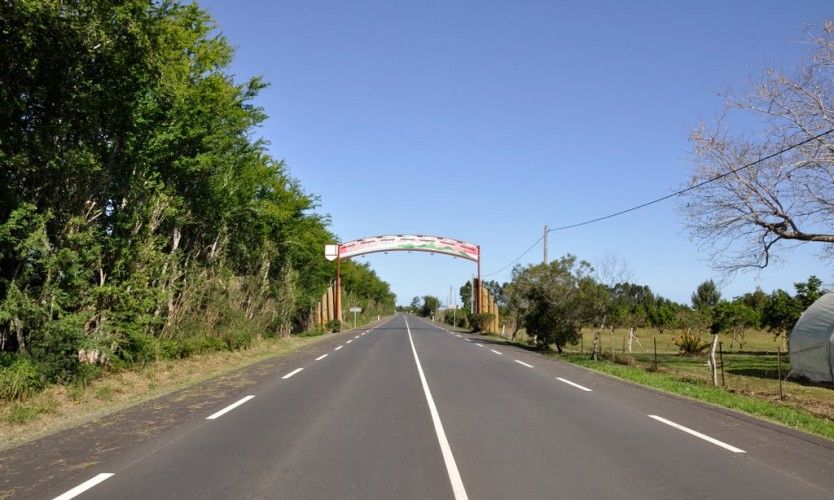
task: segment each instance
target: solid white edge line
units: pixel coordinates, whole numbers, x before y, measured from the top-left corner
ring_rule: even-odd
[[[60,495],[54,498],[53,500],[69,500],[92,488],[97,485],[113,476],[113,473],[101,473]]]
[[[303,370],[303,368],[298,368],[282,376],[282,379],[288,379]]]
[[[656,415],[647,415],[651,418],[665,424],[718,446],[728,450],[734,453],[746,453],[745,451],[699,432],[661,417]]]
[[[561,377],[556,377],[556,379],[562,382],[575,387],[581,390],[588,392],[592,392],[592,389],[583,386]]]
[[[253,395],[248,395],[243,398],[232,404],[222,409],[207,417],[208,420],[213,420],[234,409],[252,399],[256,396]]]
[[[447,438],[434,401],[418,356],[408,324],[405,318],[405,323],[410,343],[421,382],[430,412],[445,464],[455,499],[458,500],[467,500],[468,497]]]
[[[504,354],[498,351],[493,349],[490,349],[490,351],[498,355],[502,355]]]
[[[341,345],[337,347],[333,350],[337,351],[343,348],[345,346]]]
[[[526,363],[522,361],[516,359],[515,362],[520,364],[529,368],[534,368],[533,365]]]
[[[315,359],[315,361],[319,361],[327,357],[329,355],[327,354],[323,354]]]

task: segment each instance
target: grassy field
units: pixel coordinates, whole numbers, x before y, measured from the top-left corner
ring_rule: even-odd
[[[682,356],[674,342],[683,332],[677,331],[660,332],[648,329],[635,331],[637,341],[633,340],[631,353],[627,349],[628,330],[617,329],[613,333],[609,330],[600,334],[604,359],[597,361],[589,359],[595,331],[588,330],[582,331],[582,342],[567,348],[559,358],[599,371],[663,390],[739,410],[829,438],[834,440],[834,392],[832,388],[782,380],[782,399],[779,387],[778,353],[781,348],[782,378],[790,371],[790,361],[782,339],[776,339],[768,332],[750,330],[744,333],[744,340],[721,337],[723,355],[723,387],[713,387],[706,356]],[[523,344],[528,339],[522,330],[514,340]],[[657,346],[657,365],[655,369],[654,342]],[[703,341],[710,341],[709,334],[703,334]],[[509,332],[502,337],[509,340]]]

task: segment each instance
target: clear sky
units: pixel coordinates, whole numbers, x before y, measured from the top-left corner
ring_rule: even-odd
[[[321,197],[321,211],[332,216],[332,228],[343,241],[387,233],[439,234],[481,244],[484,275],[503,267],[540,237],[544,223],[556,227],[621,209],[680,188],[688,177],[689,131],[703,121],[712,122],[722,107],[716,92],[741,87],[767,65],[791,67],[801,56],[803,28],[834,14],[829,1],[508,1],[504,2],[422,1],[346,1],[202,0],[238,52],[232,69],[238,79],[261,74],[271,85],[257,101],[271,117],[260,130],[275,157],[284,159],[306,190]],[[685,302],[699,282],[715,277],[703,251],[690,241],[672,200],[617,219],[550,235],[550,258],[570,252],[593,263],[612,253],[624,259],[632,270],[632,281],[648,284],[662,295]],[[401,304],[427,292],[448,300],[450,285],[456,288],[475,273],[474,263],[436,255],[399,253],[366,257],[382,278],[390,282]],[[756,287],[791,289],[793,283],[815,273],[828,283],[834,276],[829,265],[807,244],[778,267],[738,275],[721,285],[724,295],[733,296]],[[520,262],[541,261],[540,245]],[[490,278],[508,281],[509,269]]]

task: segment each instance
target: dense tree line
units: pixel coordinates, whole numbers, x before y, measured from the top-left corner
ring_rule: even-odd
[[[333,265],[322,258],[323,245],[335,240],[325,217],[315,214],[316,202],[254,136],[266,114],[252,102],[266,83],[257,77],[238,84],[228,72],[233,52],[207,13],[195,5],[166,0],[23,0],[0,3],[0,352],[0,369],[23,365],[42,380],[70,381],[84,369],[78,361],[80,350],[112,365],[187,355],[200,350],[245,347],[258,332],[286,333],[308,327],[312,308],[334,276]],[[349,263],[343,267],[347,289],[364,299],[394,306],[388,286],[366,267]]]
[[[715,283],[710,280],[700,284],[691,296],[691,304],[681,304],[656,294],[649,286],[627,282],[603,283],[589,263],[568,255],[549,263],[515,267],[510,282],[487,284],[498,301],[502,316],[510,322],[513,338],[522,327],[540,348],[554,347],[560,353],[565,345],[577,342],[582,327],[598,330],[622,328],[637,329],[651,327],[663,333],[669,330],[684,330],[698,351],[708,345],[698,340],[700,334],[723,333],[729,334],[731,345],[737,343],[743,346],[746,329],[766,329],[778,336],[786,337],[803,311],[825,292],[821,280],[812,275],[807,281],[796,283],[793,294],[780,289],[768,294],[759,289],[731,299],[723,299]],[[470,298],[471,283],[467,283],[460,288],[461,299],[465,302]],[[686,344],[681,350],[692,348]]]

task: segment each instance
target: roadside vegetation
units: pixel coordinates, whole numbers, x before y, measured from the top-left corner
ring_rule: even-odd
[[[23,0],[0,6],[0,72],[3,81],[0,96],[0,410],[6,422],[26,422],[57,409],[67,400],[47,395],[91,386],[104,373],[124,377],[160,363],[190,358],[206,361],[208,354],[284,344],[290,334],[312,330],[312,310],[335,274],[334,264],[322,258],[324,244],[336,241],[327,217],[316,213],[317,198],[305,191],[280,160],[268,156],[266,143],[255,134],[267,115],[253,102],[266,83],[257,77],[237,82],[231,74],[232,48],[207,13],[193,3],[145,0],[66,2]],[[364,264],[342,263],[347,298],[373,314],[393,312],[394,297],[386,283]],[[108,389],[96,386],[100,399],[117,398],[119,383]]]
[[[597,271],[589,264],[568,256],[550,263],[515,268],[513,281],[502,285],[497,293],[505,320],[500,332],[484,332],[501,341],[513,343],[608,374],[677,394],[742,411],[823,436],[834,439],[834,387],[808,384],[788,379],[790,360],[787,350],[791,328],[803,310],[825,292],[819,279],[813,276],[795,284],[793,293],[778,289],[768,294],[758,289],[731,299],[724,299],[713,281],[705,281],[692,293],[691,304],[680,304],[657,295],[647,286],[624,282],[604,284],[604,276],[622,276],[623,272]],[[715,380],[708,352],[714,341],[716,346]],[[467,285],[461,288],[461,295],[468,295]],[[443,321],[451,325],[450,317],[444,314]]]

